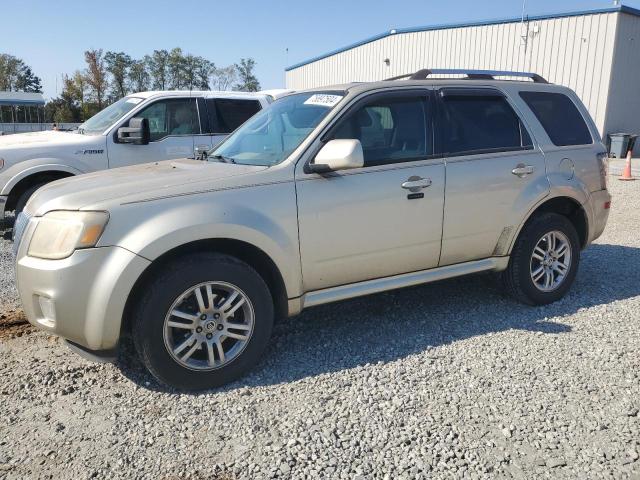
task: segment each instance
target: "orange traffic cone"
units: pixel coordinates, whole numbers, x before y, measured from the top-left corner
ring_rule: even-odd
[[[619,178],[619,180],[627,181],[631,181],[636,179],[632,176],[631,159],[632,155],[632,152],[630,148],[627,153],[626,162],[626,164],[622,174]]]

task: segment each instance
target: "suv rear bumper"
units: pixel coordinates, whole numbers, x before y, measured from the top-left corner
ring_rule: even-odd
[[[127,299],[135,283],[150,262],[119,246],[77,250],[70,257],[59,260],[46,260],[19,254],[16,266],[16,277],[18,289],[26,316],[30,323],[39,328],[60,336],[86,350],[97,352],[111,350],[117,347],[119,341],[122,319]],[[21,244],[20,250],[25,250]]]
[[[610,208],[611,196],[607,190],[600,190],[590,194],[589,198],[584,206],[588,216],[589,233],[587,241],[587,245],[600,237],[604,230],[608,219]]]

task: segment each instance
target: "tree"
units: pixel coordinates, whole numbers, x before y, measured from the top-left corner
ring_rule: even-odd
[[[11,91],[35,92],[42,93],[41,79],[34,74],[31,68],[22,60],[14,56],[6,54],[0,54],[0,90]]]
[[[104,56],[104,62],[106,70],[111,76],[112,97],[115,99],[121,98],[127,95],[128,91],[128,82],[129,70],[133,62],[131,57],[123,52],[114,52],[108,51]]]
[[[89,87],[89,91],[90,95],[97,104],[99,110],[103,109],[107,85],[108,87],[107,77],[107,73],[102,49],[96,49],[85,51],[85,60],[87,64],[87,68],[85,73],[86,81]]]
[[[166,90],[169,84],[169,52],[166,50],[154,50],[153,55],[145,57],[145,63],[147,64],[149,73],[151,77],[152,88],[160,90]]]
[[[235,65],[228,65],[230,66],[219,68],[213,66],[211,73],[210,72],[211,82],[214,90],[223,91],[230,90],[232,86],[237,79],[237,73]]]
[[[256,62],[251,58],[246,59],[241,59],[239,64],[235,64],[239,80],[235,87],[236,90],[251,92],[254,92],[260,90],[260,84],[253,72]]]
[[[138,92],[149,90],[150,80],[150,74],[148,68],[148,64],[146,58],[142,60],[133,61],[129,69],[129,82],[133,91]]]
[[[195,73],[195,80],[196,88],[200,90],[210,90],[209,81],[209,77],[211,73],[215,68],[214,63],[202,57],[197,57],[197,65]]]
[[[185,60],[182,50],[178,47],[171,50],[167,59],[168,72],[169,81],[167,86],[171,89],[179,89],[183,88],[186,82],[184,72],[185,68],[184,64]]]

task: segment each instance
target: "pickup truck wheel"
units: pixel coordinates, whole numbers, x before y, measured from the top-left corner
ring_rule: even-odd
[[[18,197],[15,208],[15,216],[17,217],[19,213],[23,211],[28,201],[31,197],[36,191],[48,182],[43,182],[37,184],[30,187],[26,190]]]
[[[219,254],[194,254],[180,259],[163,268],[163,272],[148,286],[136,309],[133,328],[134,343],[139,356],[147,368],[160,382],[179,389],[199,390],[217,387],[237,379],[258,362],[270,338],[274,317],[273,301],[268,288],[263,279],[248,265],[230,256]]]
[[[552,213],[545,213],[534,218],[525,226],[518,239],[512,253],[507,270],[503,274],[503,280],[506,288],[516,299],[530,305],[542,305],[554,302],[563,297],[571,287],[577,272],[580,256],[580,245],[578,235],[573,225],[566,217]]]

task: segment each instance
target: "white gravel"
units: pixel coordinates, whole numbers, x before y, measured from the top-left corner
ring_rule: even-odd
[[[166,391],[146,375],[135,360],[117,366],[93,364],[69,352],[58,340],[40,332],[0,341],[0,479],[43,478],[68,479],[100,478],[211,479],[312,478],[340,479],[409,478],[640,478],[640,233],[640,182],[625,183],[612,180],[613,208],[606,234],[584,253],[577,281],[567,298],[551,306],[535,308],[520,305],[503,295],[493,277],[480,275],[316,308],[278,324],[266,357],[252,375],[222,390],[195,396]],[[16,301],[8,243],[1,243],[0,297],[10,307]]]

